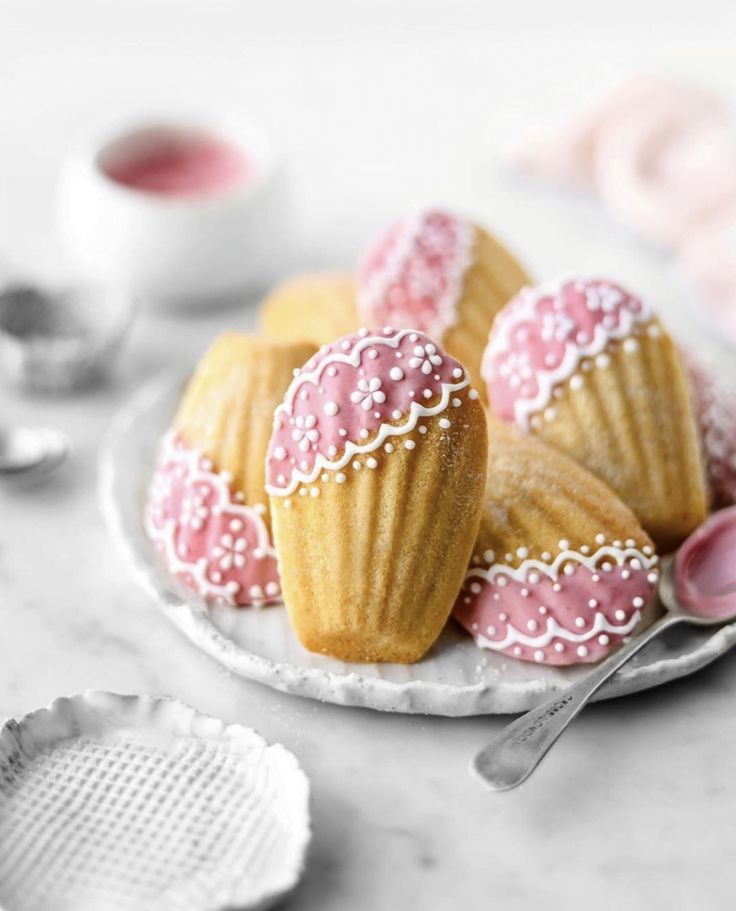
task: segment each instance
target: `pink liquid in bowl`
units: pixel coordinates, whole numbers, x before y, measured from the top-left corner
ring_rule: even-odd
[[[731,507],[715,514],[690,536],[678,552],[675,567],[675,580],[678,599],[693,613],[716,619],[726,619],[736,613],[736,507]]]
[[[252,183],[255,176],[255,169],[247,154],[240,148],[215,135],[187,129],[157,127],[143,129],[127,135],[114,142],[103,151],[99,163],[103,172],[115,182],[138,191],[165,196],[209,195]]]

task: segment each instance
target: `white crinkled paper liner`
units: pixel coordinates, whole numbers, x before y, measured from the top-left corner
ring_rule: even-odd
[[[60,700],[17,721],[9,720],[0,730],[0,906],[7,911],[213,911],[228,908],[264,909],[293,888],[301,876],[310,835],[308,781],[293,755],[280,745],[269,746],[255,731],[206,716],[174,699],[89,693]]]

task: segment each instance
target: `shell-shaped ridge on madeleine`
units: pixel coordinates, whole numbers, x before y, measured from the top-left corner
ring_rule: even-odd
[[[527,430],[531,416],[545,409],[551,401],[554,387],[571,379],[582,361],[587,358],[605,357],[605,349],[612,340],[628,339],[636,327],[651,323],[651,331],[659,331],[649,308],[638,298],[616,283],[601,278],[585,277],[565,277],[550,283],[525,288],[505,306],[496,318],[482,362],[482,375],[488,385],[489,395],[495,414]]]
[[[378,331],[361,330],[324,347],[297,372],[280,406],[276,409],[267,460],[267,491],[273,496],[288,496],[301,483],[312,483],[322,471],[339,471],[355,455],[375,451],[388,439],[410,433],[420,418],[439,414],[448,408],[461,406],[461,401],[456,394],[470,385],[465,368],[422,332],[412,329],[394,330],[388,327]],[[477,393],[470,388],[468,395],[476,399]]]
[[[440,339],[445,329],[455,321],[455,309],[461,294],[465,273],[473,261],[476,230],[472,223],[454,214],[436,209],[429,209],[394,221],[365,253],[358,266],[358,306],[361,317],[371,325],[406,325],[408,320],[412,326]]]

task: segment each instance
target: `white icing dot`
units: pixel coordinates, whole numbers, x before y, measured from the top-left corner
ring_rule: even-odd
[[[330,457],[334,457],[337,453],[338,449],[334,445],[330,445],[328,448],[327,452]]]
[[[361,428],[359,436],[360,435],[361,439],[367,439],[369,435],[369,432],[367,428]]]
[[[355,470],[360,470],[362,466],[361,467],[361,463],[357,460],[353,461],[352,466]]]
[[[384,448],[387,453],[391,453],[393,452],[395,447],[392,443],[386,443],[384,447]]]
[[[587,545],[581,545],[580,550],[582,554],[586,555],[590,552],[590,547]]]
[[[452,402],[453,407],[460,407],[462,403],[460,399],[458,398],[454,398],[453,397]]]
[[[624,568],[621,572],[621,578],[625,580],[629,578],[631,574],[629,570]]]
[[[598,607],[598,602],[596,599],[592,598],[588,600],[588,606],[592,609]]]
[[[318,497],[320,494],[320,488],[315,486],[311,488],[310,493],[311,497],[314,498]]]
[[[300,496],[306,496],[308,492],[306,488],[301,488],[299,491]]]
[[[618,540],[614,540],[613,543],[613,547],[617,548],[621,548],[622,546],[622,541]]]
[[[603,571],[606,572],[611,572],[613,568],[612,564],[610,563],[604,563],[602,566]]]
[[[424,397],[424,398],[428,399],[432,397],[433,394],[431,389],[427,388],[425,388],[422,393]]]
[[[391,368],[389,374],[391,379],[395,381],[401,381],[404,377],[404,372],[399,366],[395,366]]]
[[[231,531],[236,532],[240,531],[243,527],[243,522],[239,519],[234,519],[229,522],[229,527]]]
[[[508,578],[505,576],[499,576],[496,578],[496,582],[499,587],[505,587],[508,583]]]
[[[377,460],[373,457],[369,457],[366,461],[366,465],[371,469],[375,469],[376,468],[378,464]]]
[[[346,480],[346,476],[343,472],[339,472],[335,475],[335,479],[336,483],[341,484],[345,482]]]
[[[638,570],[642,568],[642,566],[641,562],[636,558],[634,558],[629,561],[629,565],[634,569]]]
[[[503,612],[499,613],[499,619],[503,622],[507,621],[508,617],[507,613]]]
[[[404,445],[406,449],[412,450],[414,449],[416,444],[415,441],[410,439],[406,441]]]
[[[283,474],[279,474],[277,477],[277,483],[280,485],[285,485],[286,483],[286,476]]]
[[[470,591],[476,594],[480,593],[482,587],[480,583],[476,582],[474,582],[470,584]]]
[[[337,369],[333,366],[332,366],[327,369],[327,375],[334,378],[337,374]]]
[[[559,582],[555,582],[552,586],[554,592],[560,592],[562,587],[561,586]]]
[[[397,420],[399,420],[402,416],[402,412],[398,410],[394,410],[392,413],[392,419]]]
[[[627,547],[631,548],[635,547],[636,543],[634,539],[628,538],[625,543]]]
[[[640,608],[644,606],[644,599],[640,597],[635,597],[632,601],[632,605],[636,608]]]
[[[578,646],[577,651],[578,656],[582,657],[586,657],[589,653],[588,649],[585,645],[582,645]]]
[[[475,631],[479,630],[478,629],[478,624],[477,622],[473,622],[471,625],[471,628]]]
[[[321,476],[321,480],[326,483],[329,482],[329,475],[327,472],[323,472]]]
[[[538,608],[538,612],[542,615],[546,615],[548,611],[547,607],[541,604]]]
[[[519,656],[522,654],[522,650],[520,646],[515,646],[513,650],[513,654],[517,656]]]
[[[544,652],[541,650],[536,650],[534,654],[534,657],[537,662],[542,662],[544,659]]]
[[[457,367],[453,369],[452,374],[453,378],[459,379],[458,378],[462,377],[463,373],[463,372],[462,368]]]
[[[657,582],[658,578],[658,574],[655,572],[650,572],[647,576],[648,583],[649,582],[653,584]]]
[[[538,623],[535,619],[530,619],[527,623],[527,628],[531,631],[536,631],[538,628]]]
[[[290,499],[285,499],[283,504],[285,509],[291,509],[292,503]]]
[[[560,550],[568,550],[570,545],[568,540],[566,539],[560,539],[558,543]]]
[[[529,595],[529,589],[523,587],[520,591],[521,596],[524,597],[528,597]]]
[[[507,553],[505,556],[505,561],[508,563],[512,562],[513,558],[513,556],[511,553]]]
[[[535,572],[531,572],[528,577],[530,583],[535,584],[539,583],[540,579],[540,575],[539,574]]]
[[[617,620],[622,621],[626,618],[626,615],[624,611],[620,609],[619,609],[617,610],[616,610],[614,615]]]
[[[645,545],[642,549],[643,553],[648,556],[652,555],[653,551],[653,549],[651,545]]]
[[[282,460],[286,458],[287,453],[284,447],[279,446],[274,449],[274,457],[279,460]]]
[[[578,617],[575,619],[575,623],[576,627],[581,628],[585,626],[585,621],[583,617]]]
[[[554,646],[554,650],[559,653],[563,652],[565,647],[563,643],[559,642],[556,642]]]
[[[605,536],[601,533],[600,533],[596,535],[595,540],[597,544],[601,545],[605,543]]]
[[[421,425],[417,428],[420,434],[424,435],[428,432],[428,428],[424,425]]]
[[[599,645],[600,644],[604,646],[609,644],[610,640],[609,636],[605,634],[601,634],[598,638]]]
[[[339,428],[338,432],[341,437],[346,437],[347,435],[347,430],[344,428]]]
[[[448,419],[444,418],[441,418],[439,422],[440,429],[447,430],[451,427],[451,423]]]
[[[574,574],[575,570],[574,566],[570,563],[567,563],[564,568],[563,571],[565,575],[570,575]]]
[[[486,549],[483,554],[483,559],[488,563],[492,563],[495,558],[495,552],[491,549]]]
[[[625,352],[630,353],[635,352],[638,348],[638,343],[636,339],[632,338],[627,338],[623,343],[623,348]]]
[[[520,559],[524,559],[528,557],[528,549],[525,547],[518,547],[516,553]]]
[[[333,416],[337,414],[339,409],[337,403],[330,401],[325,404],[323,409],[325,414],[329,416]]]
[[[491,625],[489,625],[486,630],[488,635],[490,636],[494,636],[495,635],[497,631],[495,626]]]
[[[549,423],[555,418],[557,413],[555,408],[551,407],[547,407],[544,412],[544,417]]]
[[[579,390],[583,386],[584,382],[583,377],[579,374],[574,374],[570,379],[569,383],[571,390]]]
[[[479,395],[479,394],[476,389],[471,388],[468,393],[468,397],[470,400],[474,400],[478,399]]]
[[[374,359],[378,357],[378,351],[375,349],[372,349],[368,350],[367,354],[369,358]]]
[[[600,368],[607,368],[610,364],[610,357],[606,353],[602,353],[596,356],[595,361],[596,366]]]
[[[541,555],[542,560],[546,562],[547,561],[551,560],[551,553],[548,551],[543,551]]]

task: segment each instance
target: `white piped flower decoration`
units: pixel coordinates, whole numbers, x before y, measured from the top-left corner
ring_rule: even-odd
[[[384,403],[386,399],[385,393],[381,389],[382,381],[379,377],[374,377],[369,380],[361,379],[358,382],[358,387],[351,395],[351,401],[356,404],[360,403],[363,410],[368,411],[375,405]]]
[[[435,345],[430,342],[425,345],[417,345],[414,349],[414,355],[409,361],[409,366],[413,368],[420,368],[423,374],[428,375],[432,372],[433,368],[442,365],[442,358],[437,354],[437,350]]]
[[[205,520],[209,517],[210,513],[209,507],[205,506],[205,499],[202,494],[192,491],[183,499],[180,520],[183,525],[189,525],[196,531],[200,530],[203,526]]]
[[[232,534],[226,533],[221,536],[219,545],[213,549],[213,555],[217,558],[220,568],[224,570],[229,570],[234,566],[239,569],[243,568],[246,562],[245,551],[247,547],[247,543],[244,537],[235,538]]]
[[[292,433],[292,438],[299,443],[299,449],[303,452],[308,451],[310,444],[315,443],[319,440],[320,434],[316,427],[317,420],[315,415],[297,416],[296,426]]]

